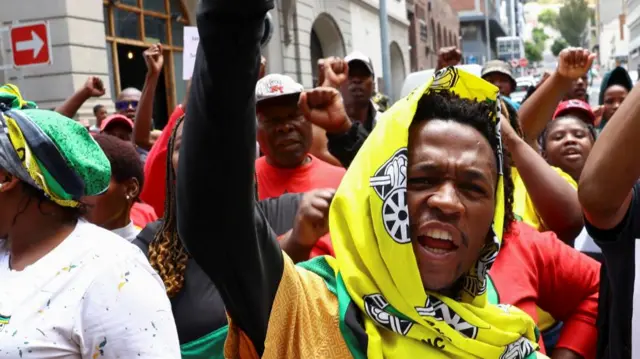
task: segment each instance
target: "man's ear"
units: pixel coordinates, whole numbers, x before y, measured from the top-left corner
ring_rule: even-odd
[[[139,196],[141,190],[140,185],[137,179],[136,178],[132,178],[124,182],[125,194],[127,197],[127,199],[134,200]]]

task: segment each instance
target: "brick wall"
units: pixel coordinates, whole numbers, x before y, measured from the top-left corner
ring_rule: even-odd
[[[455,12],[464,11],[474,10],[475,8],[475,0],[450,0],[449,3]],[[480,1],[481,10],[482,9],[484,9],[484,1]]]

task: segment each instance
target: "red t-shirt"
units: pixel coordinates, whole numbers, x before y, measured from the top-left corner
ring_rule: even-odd
[[[171,115],[167,124],[149,152],[145,163],[144,170],[145,180],[140,197],[144,202],[152,206],[159,216],[163,216],[164,212],[164,208],[166,184],[166,173],[167,167],[166,165],[169,140],[178,119],[185,114],[182,105],[178,105]]]
[[[538,320],[537,306],[550,314],[556,319],[564,323],[556,348],[567,348],[581,355],[586,359],[595,359],[597,336],[596,317],[597,319],[600,264],[596,261],[560,241],[553,232],[539,232],[522,222],[516,222],[510,235],[505,236],[500,252],[489,274],[493,281],[499,296],[500,303],[514,305],[529,314],[537,324]],[[540,344],[544,350],[541,339]]]
[[[268,164],[264,156],[257,159],[255,163],[255,168],[257,181],[258,195],[260,200],[271,198],[278,197],[286,193],[301,193],[316,189],[327,188],[337,189],[346,171],[344,168],[334,166],[319,159],[311,155],[308,156],[312,159],[307,163],[293,169],[278,168]]]
[[[257,181],[258,195],[260,200],[269,198],[278,197],[286,193],[298,193],[307,192],[316,189],[328,188],[337,189],[346,171],[344,168],[334,166],[319,159],[309,154],[311,161],[294,169],[288,169],[278,168],[268,164],[264,156],[257,159],[255,163],[255,168]],[[328,255],[335,256],[332,246],[329,233],[318,240],[311,253],[310,258],[322,255]]]
[[[158,218],[154,210],[150,205],[143,203],[135,202],[132,207],[130,213],[130,217],[134,225],[142,229],[149,223],[156,221]]]

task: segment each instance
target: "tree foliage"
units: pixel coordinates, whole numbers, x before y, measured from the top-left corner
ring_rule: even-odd
[[[551,51],[556,58],[562,50],[570,46],[567,42],[567,41],[562,38],[557,38],[553,43],[551,47]]]
[[[586,0],[567,0],[564,6],[560,8],[558,15],[556,26],[562,36],[570,46],[582,47],[586,39],[588,23],[591,17],[591,11],[588,6]]]
[[[532,35],[533,43],[540,47],[544,50],[544,45],[546,41],[546,40],[550,39],[548,35],[544,33],[543,29],[539,28],[534,28],[532,31]]]
[[[542,49],[536,44],[530,41],[526,41],[524,44],[525,50],[525,56],[527,59],[531,64],[536,63],[537,63],[543,60],[542,51]]]
[[[552,9],[545,9],[545,10],[541,12],[538,16],[538,22],[546,26],[555,28],[557,23],[558,17],[558,13]]]

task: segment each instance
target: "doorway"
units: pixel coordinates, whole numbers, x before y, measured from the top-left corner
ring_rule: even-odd
[[[117,43],[117,50],[118,62],[121,90],[129,87],[133,87],[142,90],[145,81],[147,70],[143,55],[144,47],[134,46]],[[159,78],[154,99],[153,110],[153,129],[162,129],[166,125],[169,116],[168,112],[167,93],[164,74],[166,65]],[[164,55],[166,64],[168,60],[169,53],[165,51]]]

